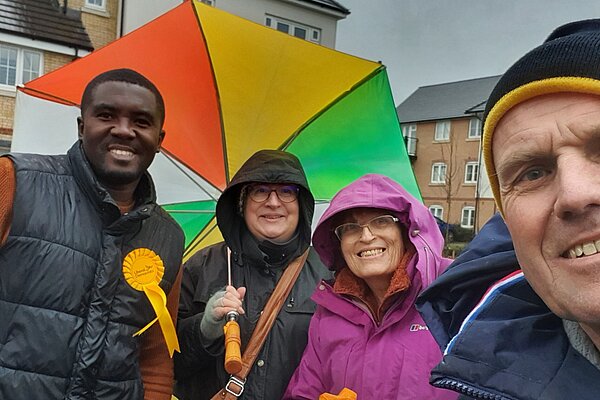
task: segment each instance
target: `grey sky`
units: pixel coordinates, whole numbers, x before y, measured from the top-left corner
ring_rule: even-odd
[[[501,74],[515,61],[527,51],[541,43],[558,25],[575,20],[600,17],[600,1],[596,0],[338,0],[353,12],[338,24],[336,49],[371,60],[381,61],[387,66],[395,103],[399,104],[420,86]]]

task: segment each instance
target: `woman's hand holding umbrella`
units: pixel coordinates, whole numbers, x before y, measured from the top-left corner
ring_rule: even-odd
[[[236,289],[229,284],[224,291],[220,291],[214,294],[207,303],[205,311],[201,323],[201,332],[207,339],[216,340],[225,333],[225,368],[228,373],[233,374],[237,373],[241,369],[240,334],[239,326],[237,323],[237,318],[239,314],[244,314],[245,312],[242,306],[242,302],[246,292],[246,287],[241,287]]]
[[[242,287],[236,290],[233,286],[227,286],[225,294],[221,299],[222,306],[226,311],[226,318],[227,322],[224,327],[225,339],[225,370],[230,374],[237,374],[242,368],[240,328],[237,322],[239,315],[244,313],[242,306],[242,301],[245,294],[246,288]]]

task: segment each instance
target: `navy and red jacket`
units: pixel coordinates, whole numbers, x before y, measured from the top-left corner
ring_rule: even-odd
[[[417,300],[417,307],[444,353],[442,362],[432,370],[430,381],[434,386],[454,390],[462,394],[463,398],[524,400],[543,399],[598,399],[600,395],[600,371],[572,347],[565,332],[561,318],[552,313],[528,283],[520,270],[509,232],[501,217],[498,213],[482,229],[465,250],[453,263]]]

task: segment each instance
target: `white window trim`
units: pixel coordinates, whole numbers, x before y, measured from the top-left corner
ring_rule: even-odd
[[[467,135],[467,139],[480,139],[481,137],[481,120],[478,118],[474,117],[470,119],[469,123],[469,127]],[[476,135],[472,135],[472,126],[473,122],[477,124]]]
[[[431,174],[430,184],[445,184],[447,176],[446,177],[447,169],[447,164],[442,162],[432,163]],[[442,180],[436,179],[435,181],[434,179],[436,167],[440,167],[439,168],[443,167],[444,171],[444,179]],[[440,176],[439,172],[437,175]]]
[[[30,48],[39,51],[46,51],[73,56],[82,57],[90,53],[89,51],[72,47],[41,41],[43,40],[33,40],[28,38],[12,36],[2,32],[0,32],[0,42],[7,44]]]
[[[461,215],[461,227],[466,228],[473,228],[474,226],[475,211],[475,207],[471,206],[466,206],[462,208]],[[468,219],[469,221],[466,225],[464,222],[466,213],[470,214]],[[472,222],[469,220],[473,220]]]
[[[23,84],[23,76],[24,52],[26,51],[38,54],[40,57],[40,63],[38,72],[38,76],[43,75],[44,59],[44,53],[41,51],[35,49],[23,47],[1,42],[0,45],[9,48],[16,49],[17,53],[16,74],[15,85],[9,85],[0,83],[0,95],[7,95],[12,97],[15,92],[16,94],[16,87]]]
[[[296,37],[293,33],[293,29],[297,27],[306,30],[306,36],[305,40],[313,43],[320,44],[322,36],[321,28],[311,26],[291,20],[275,16],[271,14],[265,14],[265,25],[273,29],[277,30],[277,24],[278,22],[286,24],[290,26],[290,31],[286,34]],[[318,37],[314,40],[313,36],[316,31]],[[266,24],[270,21],[270,25]]]
[[[475,161],[466,162],[465,167],[464,183],[467,184],[476,184],[478,179],[479,171],[479,162]],[[476,173],[474,174],[473,179],[468,179],[469,171],[469,167],[474,168]]]
[[[444,120],[442,121],[437,121],[436,124],[434,132],[434,141],[437,142],[446,142],[450,140],[451,130],[451,121],[449,120]],[[438,138],[438,126],[443,126],[441,125],[447,126],[447,137]]]
[[[430,205],[428,208],[432,215],[433,215],[443,220],[443,214],[444,210],[442,206],[440,205]]]

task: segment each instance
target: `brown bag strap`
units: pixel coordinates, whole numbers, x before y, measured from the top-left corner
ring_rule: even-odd
[[[242,394],[247,376],[267,337],[282,306],[292,289],[308,256],[309,248],[302,255],[290,263],[283,273],[262,312],[242,357],[242,370],[237,374],[231,376],[226,386],[211,398],[211,400],[234,400]]]

